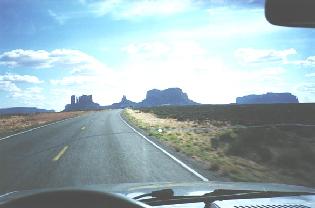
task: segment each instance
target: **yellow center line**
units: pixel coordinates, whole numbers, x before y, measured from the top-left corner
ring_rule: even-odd
[[[61,149],[61,151],[51,160],[54,161],[58,161],[66,151],[67,150],[69,146],[67,145],[65,146]]]
[[[85,130],[86,127],[84,126],[80,128],[82,129],[80,130]]]

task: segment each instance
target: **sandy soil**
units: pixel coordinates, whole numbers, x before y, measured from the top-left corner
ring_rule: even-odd
[[[8,134],[12,132],[14,132],[32,127],[41,125],[49,123],[55,121],[62,120],[68,118],[75,117],[87,112],[77,111],[79,112],[71,112],[49,113],[40,113],[28,115],[16,115],[4,116],[0,116],[0,135]]]

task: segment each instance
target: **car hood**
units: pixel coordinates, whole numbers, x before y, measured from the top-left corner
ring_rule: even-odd
[[[254,183],[232,182],[200,182],[178,183],[135,183],[113,184],[105,184],[84,186],[72,187],[59,188],[45,189],[27,190],[21,191],[15,191],[4,194],[0,196],[0,202],[16,198],[30,195],[38,193],[50,191],[67,190],[80,190],[106,192],[114,193],[126,196],[130,198],[146,193],[149,193],[153,191],[164,189],[173,189],[175,194],[179,196],[187,196],[202,195],[206,193],[210,192],[216,189],[245,190],[268,191],[309,192],[315,193],[315,189],[301,186],[267,183]]]

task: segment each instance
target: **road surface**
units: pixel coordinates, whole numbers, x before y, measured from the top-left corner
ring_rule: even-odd
[[[120,117],[120,110],[111,110],[91,113],[80,117],[71,119],[21,134],[0,141],[0,194],[11,191],[32,189],[99,184],[132,183],[139,182],[177,182],[200,181],[200,178],[190,172],[132,130]]]

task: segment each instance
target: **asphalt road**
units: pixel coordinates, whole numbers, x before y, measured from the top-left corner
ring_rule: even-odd
[[[143,138],[122,121],[119,110],[105,111],[92,113],[11,137],[0,141],[0,193],[5,193],[11,191],[32,189],[61,187],[98,184],[133,183],[138,182],[179,182],[200,181],[200,179],[172,159]]]

